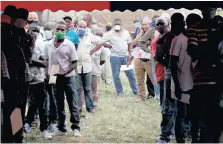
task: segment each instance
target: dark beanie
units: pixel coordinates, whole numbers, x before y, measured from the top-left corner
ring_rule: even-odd
[[[29,13],[28,10],[27,10],[23,8],[19,8],[17,11],[17,18],[16,16],[17,20],[19,18],[25,20],[29,19],[28,18]]]
[[[17,8],[15,6],[9,5],[7,6],[6,6],[3,13],[4,15],[8,15],[10,17],[15,19],[16,17],[17,12]]]

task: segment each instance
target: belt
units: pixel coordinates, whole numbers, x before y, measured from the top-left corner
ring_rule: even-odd
[[[150,61],[149,59],[140,58],[141,61],[145,62]]]

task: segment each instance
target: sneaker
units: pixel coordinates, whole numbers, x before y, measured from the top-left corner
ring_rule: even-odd
[[[169,142],[166,142],[166,141],[162,139],[158,139],[156,143],[157,144],[167,144]]]
[[[146,99],[152,99],[154,97],[152,95],[148,95]]]
[[[76,137],[80,137],[81,135],[80,131],[76,129],[73,131],[74,136]]]
[[[95,109],[92,109],[88,112],[91,113],[96,113]]]
[[[27,133],[31,132],[31,128],[29,124],[27,122],[24,126],[25,132]]]
[[[44,130],[44,131],[40,133],[41,137],[45,139],[52,139],[52,135],[46,130]]]
[[[63,132],[59,130],[57,130],[54,135],[57,136],[66,136],[67,134],[67,132]]]
[[[59,129],[57,127],[56,124],[51,123],[48,128],[49,131],[53,133]]]

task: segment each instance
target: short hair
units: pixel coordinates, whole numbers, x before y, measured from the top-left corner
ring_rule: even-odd
[[[79,20],[81,21],[78,21],[77,25],[81,24],[82,23],[87,26],[87,23],[83,20]]]
[[[174,23],[184,22],[184,17],[182,13],[178,12],[174,13],[173,14],[171,17],[171,22]]]
[[[121,21],[121,19],[119,18],[115,18],[113,22],[118,21],[122,22]]]
[[[59,20],[61,21],[57,21],[55,26],[59,24],[64,25],[66,25],[66,22],[63,20]]]
[[[164,25],[168,25],[168,21],[166,17],[161,16],[157,18],[155,22],[157,25],[158,21],[162,21],[166,24]]]
[[[46,22],[46,24],[45,22],[43,26],[45,27],[51,25],[54,29],[56,24],[55,22]]]
[[[198,14],[192,13],[193,14],[189,14],[186,19],[186,22],[187,26],[191,24],[194,24],[201,21],[202,19]]]
[[[62,19],[65,21],[66,19],[70,19],[68,20],[72,21],[72,18],[69,16],[66,16]]]
[[[82,21],[85,17],[89,17],[91,21],[91,23],[93,19],[91,15],[89,14],[85,14],[84,16],[83,14]]]
[[[15,6],[9,5],[7,6],[6,6],[3,13],[4,15],[8,15],[10,17],[15,19],[16,17],[17,12],[17,8]]]

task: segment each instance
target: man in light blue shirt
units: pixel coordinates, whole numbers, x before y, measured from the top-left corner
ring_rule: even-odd
[[[66,37],[68,39],[75,45],[76,49],[78,48],[78,44],[80,43],[80,40],[77,34],[73,29],[72,24],[72,18],[70,16],[66,16],[63,18],[66,23],[67,30]]]

